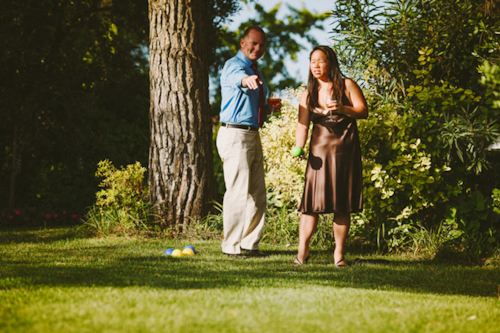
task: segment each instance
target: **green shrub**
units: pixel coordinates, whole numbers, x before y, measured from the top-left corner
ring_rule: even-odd
[[[411,113],[398,113],[398,100],[394,99],[389,103],[380,104],[372,109],[367,120],[358,122],[361,140],[363,161],[364,207],[359,221],[363,221],[365,236],[370,242],[380,248],[398,249],[407,245],[412,242],[411,234],[417,226],[443,204],[448,201],[450,196],[454,196],[462,191],[459,183],[454,184],[447,182],[443,176],[451,170],[446,164],[436,164],[426,144],[420,138],[412,138],[413,128],[418,122]]]
[[[381,103],[371,111],[368,119],[358,121],[360,132],[363,160],[364,210],[361,214],[354,214],[351,230],[351,236],[361,243],[394,248],[404,245],[407,233],[420,217],[419,213],[437,204],[448,201],[448,197],[461,189],[445,184],[442,175],[450,170],[446,165],[434,165],[424,143],[417,139],[410,139],[412,127],[416,122],[412,116],[405,114],[401,116],[398,112],[399,103],[392,98],[385,103]],[[278,224],[287,209],[289,215],[295,216],[295,226],[298,230],[298,216],[295,212],[302,195],[306,159],[299,161],[291,157],[290,150],[293,146],[298,112],[294,104],[302,93],[304,86],[296,90],[289,89],[283,101],[282,114],[264,126],[261,137],[263,146],[266,172],[266,182],[269,194],[268,203],[272,215],[278,216],[265,228],[283,230]],[[329,217],[321,220],[320,226],[313,242],[325,245],[332,243],[331,224]],[[286,232],[283,238],[289,240],[294,233]],[[369,102],[376,102],[370,94]],[[281,233],[273,232],[277,238]]]
[[[101,235],[108,235],[111,233],[126,233],[132,230],[149,230],[147,220],[150,213],[151,204],[147,203],[148,188],[144,185],[144,175],[148,169],[141,166],[139,162],[117,169],[109,160],[99,161],[96,176],[104,178],[99,186],[105,188],[96,193],[97,200],[96,205],[91,208],[84,219],[84,227],[89,231]]]
[[[295,133],[298,117],[296,102],[300,97],[305,88],[303,85],[297,89],[288,89],[284,92],[285,96],[282,99],[281,115],[267,122],[261,132],[261,140],[263,148],[267,191],[273,193],[271,206],[281,207],[285,205],[289,208],[298,207],[302,196],[304,175],[307,159],[298,160],[294,159],[290,153],[291,148],[295,145]],[[307,156],[308,142],[304,148],[305,153],[304,156]]]
[[[415,85],[411,85],[407,90],[409,103],[419,117],[418,122],[421,126],[415,128],[414,132],[424,139],[437,136],[437,140],[433,140],[432,152],[435,157],[443,160],[442,155],[450,166],[456,169],[465,166],[467,170],[479,174],[486,168],[490,167],[485,148],[500,135],[500,129],[497,123],[500,113],[493,108],[489,108],[487,102],[491,105],[492,101],[485,101],[477,92],[452,85],[444,80],[437,82],[430,74],[434,63],[433,50],[426,47],[420,50],[419,69],[415,69]],[[488,66],[484,66],[483,71],[488,74],[492,72]],[[487,75],[484,79],[485,83],[490,81],[491,77]]]
[[[500,200],[500,191],[494,188],[491,200],[485,197],[481,192],[477,190],[461,197],[457,204],[448,207],[444,223],[444,227],[446,231],[444,242],[444,246],[462,252],[466,258],[473,259],[478,259],[484,256],[488,256],[493,254],[494,250],[500,246],[499,224],[500,218],[497,199]]]
[[[148,191],[143,187],[144,174],[148,170],[141,166],[139,162],[128,166],[119,170],[108,160],[98,162],[98,169],[96,173],[96,177],[105,177],[98,186],[106,188],[96,193],[97,199],[96,205],[102,206],[118,208],[126,212],[134,211],[143,204],[147,197]]]
[[[492,204],[493,210],[495,213],[500,215],[500,189],[493,189],[492,194]]]

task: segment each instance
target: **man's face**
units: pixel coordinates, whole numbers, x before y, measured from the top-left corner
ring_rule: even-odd
[[[247,58],[253,62],[259,59],[263,54],[265,50],[266,44],[266,38],[264,34],[260,32],[255,30],[251,30],[248,35],[240,40],[240,44],[241,50]]]

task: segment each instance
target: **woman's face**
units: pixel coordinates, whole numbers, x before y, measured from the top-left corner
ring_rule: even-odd
[[[331,70],[331,65],[325,53],[320,50],[317,50],[312,53],[310,60],[310,70],[312,74],[316,79],[320,79],[325,81],[329,79],[329,75]]]

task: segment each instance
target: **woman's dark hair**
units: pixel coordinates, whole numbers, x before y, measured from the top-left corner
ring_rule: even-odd
[[[329,79],[332,83],[332,97],[340,103],[341,102],[345,87],[343,78],[344,76],[340,70],[336,54],[333,49],[328,46],[317,46],[310,52],[310,59],[315,51],[319,50],[326,55],[328,60],[331,65],[331,71],[329,74]],[[318,96],[319,84],[318,80],[314,76],[309,68],[309,74],[307,90],[308,88],[308,110],[312,111],[319,106]]]

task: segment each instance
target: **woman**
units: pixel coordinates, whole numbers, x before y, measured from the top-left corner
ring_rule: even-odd
[[[347,266],[343,256],[345,243],[350,225],[350,214],[362,211],[362,175],[361,154],[356,119],[365,119],[368,115],[368,108],[361,89],[352,79],[344,78],[340,70],[335,52],[329,46],[319,46],[314,48],[310,55],[310,70],[307,90],[303,94],[300,100],[298,121],[295,138],[295,145],[303,148],[306,142],[310,121],[314,124],[311,137],[309,154],[306,172],[304,192],[299,210],[302,214],[299,229],[299,245],[297,257],[293,264],[300,265],[307,263],[310,254],[309,243],[317,227],[319,214],[334,213],[333,231],[335,240],[334,261],[336,267],[343,267]]]

